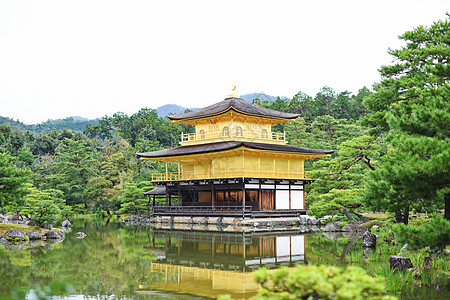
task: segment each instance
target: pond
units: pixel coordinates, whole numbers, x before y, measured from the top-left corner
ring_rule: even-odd
[[[214,298],[222,294],[230,294],[236,298],[247,298],[254,295],[259,287],[253,280],[253,271],[262,266],[273,268],[280,266],[294,266],[298,264],[325,264],[344,265],[352,262],[363,266],[369,271],[388,263],[389,256],[382,253],[382,247],[373,251],[380,251],[381,261],[370,261],[376,255],[362,251],[361,239],[354,241],[338,235],[308,234],[298,230],[264,233],[234,233],[166,230],[140,226],[128,226],[121,222],[98,219],[78,219],[73,222],[72,228],[66,235],[65,240],[61,243],[27,247],[20,250],[0,247],[0,299],[36,299],[35,294],[50,286],[54,295],[66,296],[71,299],[201,299]],[[432,288],[403,293],[402,299],[447,299],[448,292],[437,292]],[[79,231],[85,232],[87,236],[83,239],[78,239],[75,234]]]

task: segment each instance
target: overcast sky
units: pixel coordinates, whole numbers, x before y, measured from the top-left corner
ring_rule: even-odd
[[[239,95],[262,91],[270,95],[291,97],[301,91],[313,96],[325,85],[332,87],[336,92],[348,91],[355,93],[363,86],[370,87],[381,79],[376,69],[391,62],[387,49],[400,47],[399,35],[420,25],[430,25],[435,21],[446,18],[450,1],[425,0],[327,1],[264,1],[260,0],[220,1],[171,0],[149,1],[76,0],[34,1],[0,0],[0,116],[10,117],[29,124],[71,116],[95,118],[121,111],[130,115],[145,107],[156,108],[165,104],[176,104],[186,107],[203,107],[223,100],[235,84]]]

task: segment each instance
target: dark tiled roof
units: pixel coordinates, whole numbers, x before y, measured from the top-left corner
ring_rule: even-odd
[[[172,120],[178,120],[193,119],[207,116],[216,115],[224,112],[231,108],[237,111],[252,115],[267,117],[279,118],[286,119],[292,119],[297,118],[300,114],[294,114],[281,112],[261,107],[257,105],[251,104],[239,98],[227,98],[227,99],[207,107],[203,108],[193,111],[181,114],[175,115],[168,115],[167,117]]]
[[[151,190],[148,191],[143,193],[143,195],[165,195],[166,193],[166,187],[164,186],[157,186]]]
[[[259,150],[263,150],[276,151],[290,153],[317,154],[330,154],[336,152],[333,150],[311,149],[282,145],[258,143],[235,141],[229,141],[225,142],[221,142],[202,144],[187,146],[182,146],[174,148],[157,151],[142,153],[136,153],[137,156],[145,158],[155,158],[188,155],[207,153],[224,151],[242,147]]]

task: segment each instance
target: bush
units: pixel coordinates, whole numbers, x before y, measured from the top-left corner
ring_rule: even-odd
[[[393,230],[395,233],[400,244],[408,243],[408,247],[412,249],[417,249],[424,248],[429,246],[431,251],[438,251],[444,249],[450,242],[450,221],[445,220],[442,216],[436,215],[429,220],[429,222],[416,227],[400,223],[393,226]]]
[[[398,299],[393,296],[385,295],[385,279],[382,277],[375,278],[368,275],[362,268],[350,266],[345,269],[339,267],[322,265],[318,266],[310,265],[312,266],[298,266],[294,269],[290,269],[283,267],[272,272],[264,268],[259,269],[255,274],[255,281],[262,286],[257,295],[250,299],[256,300],[265,299]],[[229,297],[221,299],[231,299]]]

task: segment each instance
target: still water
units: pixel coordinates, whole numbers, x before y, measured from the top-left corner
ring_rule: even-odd
[[[273,268],[280,266],[294,266],[298,264],[345,264],[352,260],[360,258],[360,265],[365,263],[360,240],[355,242],[347,239],[334,240],[336,237],[319,234],[306,234],[296,230],[274,233],[235,233],[164,230],[141,226],[127,226],[123,223],[97,219],[74,220],[71,229],[62,243],[32,246],[21,249],[6,249],[0,245],[0,299],[9,299],[20,298],[35,299],[36,292],[51,287],[53,294],[73,299],[191,299],[214,298],[222,294],[229,294],[236,298],[247,298],[254,295],[259,287],[253,280],[253,271],[262,266]],[[88,235],[83,239],[76,238],[75,234],[80,231],[84,232]]]

